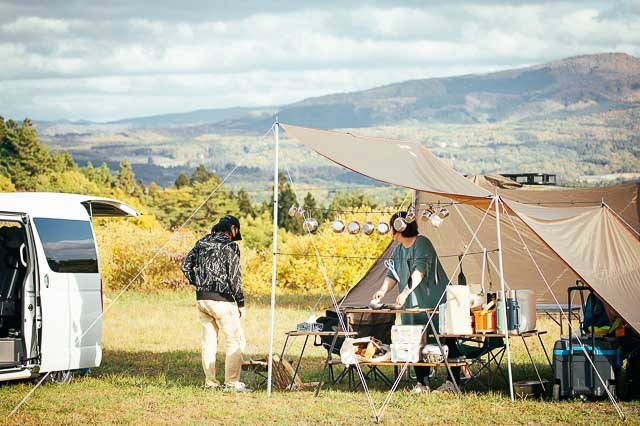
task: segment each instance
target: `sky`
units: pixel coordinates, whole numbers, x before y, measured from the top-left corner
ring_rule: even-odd
[[[200,109],[283,105],[310,97],[334,93],[356,91],[407,80],[489,72],[544,63],[572,56],[615,51],[640,57],[640,0],[626,1],[464,1],[348,1],[326,0],[314,2],[300,0],[228,1],[206,0],[109,0],[93,1],[25,0],[0,2],[0,115],[16,119],[55,120],[60,119],[102,121]]]

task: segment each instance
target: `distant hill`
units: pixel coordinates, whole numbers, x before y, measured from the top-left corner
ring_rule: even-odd
[[[251,152],[245,176],[253,176],[255,183],[262,183],[271,166],[271,145],[256,144],[257,138],[269,129],[277,117],[282,122],[320,128],[352,129],[361,127],[360,133],[422,141],[435,153],[461,172],[471,174],[518,172],[529,170],[558,174],[560,181],[571,182],[583,176],[640,172],[640,59],[621,53],[605,53],[574,57],[535,66],[486,74],[412,80],[356,92],[325,95],[278,107],[215,109],[126,119],[108,123],[76,122],[36,122],[41,140],[54,149],[68,150],[80,164],[108,162],[111,168],[124,158],[128,159],[145,182],[153,180],[163,185],[170,185],[179,171],[189,170],[202,163],[219,172],[227,170]],[[289,154],[304,179],[314,183],[336,183],[337,169],[323,168],[327,163],[302,148],[289,146]]]
[[[281,122],[324,128],[342,128],[369,127],[413,121],[463,124],[493,122],[510,119],[526,119],[564,114],[580,114],[612,109],[621,109],[640,104],[640,59],[623,53],[606,53],[574,57],[536,66],[481,75],[467,75],[455,77],[412,80],[362,91],[311,98],[282,107],[277,113]],[[230,119],[218,124],[226,128],[253,130],[268,128],[275,118],[275,114],[271,117]]]

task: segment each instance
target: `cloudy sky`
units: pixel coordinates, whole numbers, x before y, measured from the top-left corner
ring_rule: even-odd
[[[209,0],[118,0],[84,1],[32,0],[0,1],[0,115],[11,118],[112,120],[121,118],[208,108],[280,105],[323,94],[358,90],[410,79],[486,72],[541,63],[575,55],[615,51],[640,56],[640,1],[474,1],[442,2],[389,0],[351,2],[347,1],[257,0],[241,2]]]

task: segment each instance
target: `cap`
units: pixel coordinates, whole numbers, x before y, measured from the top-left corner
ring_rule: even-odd
[[[235,217],[231,215],[226,215],[220,219],[219,224],[220,225],[227,225],[229,226],[233,225],[237,227],[237,234],[233,237],[232,241],[237,241],[242,240],[242,238],[240,230],[240,224],[239,220]]]

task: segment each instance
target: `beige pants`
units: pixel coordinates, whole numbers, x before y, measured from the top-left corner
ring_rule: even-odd
[[[231,302],[204,300],[197,300],[197,306],[202,327],[202,363],[206,378],[205,386],[218,386],[215,367],[218,338],[218,332],[222,331],[225,337],[226,343],[225,376],[224,384],[234,384],[240,381],[240,376],[242,364],[242,354],[245,348],[245,338],[237,305]]]

